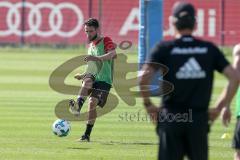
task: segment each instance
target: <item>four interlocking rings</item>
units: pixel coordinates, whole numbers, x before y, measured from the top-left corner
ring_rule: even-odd
[[[82,12],[79,7],[74,4],[70,3],[60,3],[56,5],[52,3],[48,2],[43,2],[36,4],[35,4],[28,2],[20,2],[13,4],[9,2],[5,1],[6,2],[0,2],[0,8],[7,8],[8,10],[7,14],[6,15],[6,23],[7,29],[5,30],[0,30],[0,36],[8,36],[14,34],[18,36],[22,35],[26,36],[30,36],[35,35],[43,37],[49,37],[55,35],[63,37],[71,37],[77,34],[81,30],[83,23],[83,16]],[[63,23],[63,15],[61,11],[63,9],[70,9],[76,14],[77,18],[76,26],[74,28],[69,31],[63,31],[61,30]],[[21,19],[21,15],[20,10],[23,6],[24,7],[30,10],[28,14],[26,19],[26,23],[28,23],[28,30],[24,30],[24,35],[21,30],[20,31]],[[45,31],[40,30],[42,22],[42,18],[41,9],[50,9],[50,11],[48,19],[48,23],[50,28],[49,30]]]

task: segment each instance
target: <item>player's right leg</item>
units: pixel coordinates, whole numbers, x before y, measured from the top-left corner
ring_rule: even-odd
[[[88,121],[87,121],[85,133],[82,135],[80,139],[77,140],[83,142],[88,142],[90,141],[90,137],[94,124],[96,120],[97,114],[96,108],[99,102],[99,100],[98,99],[94,97],[90,97],[89,99],[88,110]]]
[[[87,121],[85,133],[83,135],[79,140],[80,141],[90,141],[90,135],[94,126],[97,116],[96,107],[98,106],[103,108],[105,105],[109,94],[110,88],[111,90],[111,85],[104,82],[94,82],[92,91],[89,99],[88,110],[88,121]]]

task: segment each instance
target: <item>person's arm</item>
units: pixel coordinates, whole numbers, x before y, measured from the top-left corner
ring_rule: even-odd
[[[157,71],[162,70],[162,65],[166,59],[167,55],[170,52],[167,50],[166,43],[162,42],[161,42],[155,46],[149,55],[150,55],[147,59],[147,63],[145,63],[142,67],[141,72],[141,76],[139,77],[140,93],[143,99],[143,104],[146,110],[150,116],[153,122],[156,122],[158,113],[160,111],[160,107],[156,107],[151,101],[150,96],[151,95],[149,85],[150,87],[151,80],[153,76]]]
[[[239,76],[240,76],[238,71],[240,67],[240,61],[239,54],[240,50],[237,50],[235,46],[233,53],[234,60],[233,64],[233,68],[231,65],[229,65],[224,69],[223,74],[227,77],[228,81],[228,83],[227,85],[222,92],[217,102],[217,103],[216,107],[220,114],[221,110],[222,112],[222,120],[224,125],[226,126],[229,124],[231,117],[230,107],[231,103],[232,100],[237,91],[239,83]]]
[[[115,50],[116,49],[112,50],[105,54],[101,56],[97,56],[101,61],[110,60],[114,59],[114,57],[115,59],[117,55]]]
[[[151,101],[150,96],[150,92],[149,88],[150,82],[153,76],[157,70],[152,65],[148,64],[144,64],[141,71],[142,71],[142,76],[140,78],[140,83],[139,81],[140,88],[140,92],[143,99],[143,104],[146,110],[150,116],[153,122],[156,122],[157,118],[157,115],[160,110],[160,108],[156,107]]]
[[[104,43],[105,54],[104,54],[100,56],[94,56],[90,55],[85,58],[85,61],[103,61],[115,59],[117,56],[116,49],[115,51],[116,46],[111,39],[112,38],[106,37],[104,37],[103,42],[104,40],[103,44]]]
[[[231,68],[226,68],[224,72],[224,76],[225,74],[229,80],[228,86],[227,87],[223,93],[223,103],[229,106],[231,101],[235,94],[237,90],[239,84],[239,80],[240,74],[239,76],[240,64],[240,45],[238,46],[236,46],[233,51],[233,68],[236,70],[234,70]]]
[[[117,55],[115,50],[116,49],[112,50],[105,54],[101,56],[96,56],[90,55],[86,56],[84,60],[88,62],[89,61],[102,61],[111,60],[117,57]]]
[[[140,87],[140,92],[143,99],[143,103],[146,108],[147,108],[152,105],[152,103],[150,99],[150,95],[149,88],[150,82],[155,72],[155,70],[152,66],[148,64],[144,64],[141,71],[142,71],[142,76],[140,78],[140,83],[139,81]]]
[[[238,77],[235,71],[232,67],[233,66],[230,66],[226,67],[226,68],[223,73],[227,78],[228,79],[228,83],[224,90],[223,91],[220,97],[219,106],[220,107],[225,107],[223,106],[229,107],[232,100],[237,90],[238,86]]]

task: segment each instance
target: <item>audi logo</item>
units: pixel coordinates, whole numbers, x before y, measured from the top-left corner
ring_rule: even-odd
[[[63,37],[71,37],[75,35],[80,31],[83,24],[83,15],[81,11],[75,4],[69,3],[62,3],[56,4],[58,5],[48,2],[43,2],[36,4],[35,4],[28,2],[24,2],[12,3],[8,2],[4,1],[6,2],[0,2],[0,9],[3,8],[7,8],[6,21],[6,29],[4,30],[0,30],[0,36],[8,36],[13,34],[18,36],[22,35],[22,31],[19,29],[21,24],[21,14],[20,10],[23,6],[24,7],[30,10],[29,11],[26,19],[26,23],[28,23],[29,28],[28,30],[24,30],[24,36],[30,36],[35,35],[43,37],[49,37],[55,35],[57,35]],[[62,11],[63,9],[72,10],[77,17],[76,27],[75,25],[74,28],[69,31],[65,31],[61,30],[63,23],[63,15]],[[46,9],[50,10],[50,12],[48,18],[49,30],[45,31],[40,30],[42,23],[43,20],[41,11],[42,9]]]

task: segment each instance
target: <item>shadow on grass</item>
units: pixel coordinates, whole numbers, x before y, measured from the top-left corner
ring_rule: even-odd
[[[92,148],[80,147],[69,147],[66,149],[79,150],[88,150]]]
[[[112,141],[108,142],[104,141],[106,142],[102,141],[91,141],[97,143],[104,145],[158,145],[158,143],[148,142],[126,142]]]

